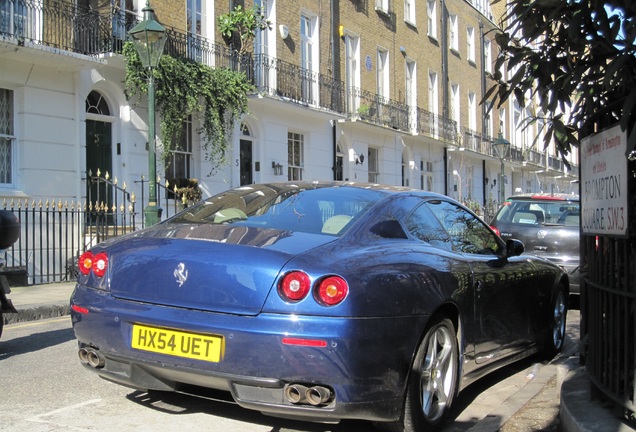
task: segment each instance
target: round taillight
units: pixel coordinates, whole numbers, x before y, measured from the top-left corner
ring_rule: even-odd
[[[317,300],[324,305],[331,306],[341,303],[346,297],[349,290],[347,282],[342,278],[337,276],[331,276],[322,280],[319,285],[316,293],[317,295]]]
[[[284,276],[279,285],[279,294],[284,300],[293,301],[299,301],[306,297],[310,290],[311,286],[311,282],[309,277],[305,272],[295,271]]]
[[[85,252],[79,257],[78,264],[79,271],[84,275],[88,275],[92,267],[93,263],[93,256],[92,252],[88,251],[86,252]]]
[[[97,277],[103,277],[106,272],[108,264],[108,255],[104,252],[100,252],[94,256],[92,267],[93,271]]]

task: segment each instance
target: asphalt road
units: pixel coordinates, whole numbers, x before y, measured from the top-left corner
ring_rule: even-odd
[[[360,421],[348,421],[335,425],[314,424],[277,419],[244,409],[232,403],[215,401],[168,393],[146,393],[119,386],[100,379],[94,374],[80,366],[77,356],[77,346],[68,317],[7,325],[0,341],[0,387],[4,390],[0,407],[0,429],[6,432],[75,431],[144,431],[159,432],[183,429],[202,431],[243,432],[370,432],[376,430],[371,423]],[[456,400],[451,420],[444,432],[457,432],[466,431],[498,409],[522,389],[543,366],[534,359],[528,359],[506,368],[470,386]],[[570,314],[569,323],[578,322],[578,310]]]

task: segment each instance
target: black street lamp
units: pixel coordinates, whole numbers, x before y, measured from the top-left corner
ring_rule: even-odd
[[[511,143],[503,137],[502,133],[500,131],[498,137],[492,145],[495,152],[501,163],[500,185],[499,194],[500,206],[505,200],[505,183],[504,185],[505,171],[504,161],[509,151]]]
[[[165,28],[157,22],[154,11],[148,1],[143,9],[143,20],[128,32],[138,53],[143,66],[148,69],[148,153],[149,175],[149,203],[144,211],[145,217],[145,226],[155,225],[159,220],[161,211],[157,203],[156,178],[156,150],[155,139],[156,135],[155,118],[155,83],[153,69],[157,68],[166,42]]]

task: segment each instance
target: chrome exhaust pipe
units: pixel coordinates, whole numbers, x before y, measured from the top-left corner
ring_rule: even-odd
[[[331,399],[332,394],[331,390],[325,387],[321,386],[314,386],[306,390],[306,398],[308,403],[315,406],[321,405],[325,403]]]
[[[88,350],[85,348],[80,348],[78,352],[78,355],[80,360],[82,364],[88,364]]]
[[[288,401],[294,404],[301,403],[305,401],[307,391],[307,387],[299,384],[290,384],[284,389],[284,394]]]
[[[88,352],[88,357],[87,357],[89,365],[94,368],[102,368],[105,364],[105,360],[98,351],[97,351],[93,349],[89,349]]]

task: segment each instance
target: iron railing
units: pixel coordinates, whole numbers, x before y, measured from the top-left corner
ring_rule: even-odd
[[[636,409],[636,386],[635,382],[636,364],[636,277],[634,266],[636,259],[636,251],[633,240],[600,236],[582,236],[583,260],[587,266],[584,270],[584,283],[582,289],[581,309],[584,314],[584,329],[588,338],[584,355],[587,374],[597,389],[616,403],[633,413]]]
[[[465,149],[487,155],[493,155],[494,153],[492,146],[492,137],[483,135],[473,130],[462,127],[461,129],[462,135],[462,142],[461,146]]]
[[[4,254],[6,265],[5,271],[24,281],[29,285],[51,283],[74,279],[77,259],[80,254],[92,246],[110,237],[121,235],[134,230],[135,216],[134,203],[127,209],[103,205],[93,205],[57,200],[42,202],[31,202],[19,200],[4,202],[2,207],[13,212],[21,222],[21,236]]]
[[[348,113],[353,116],[365,121],[384,126],[397,130],[409,132],[414,128],[414,121],[411,121],[411,116],[412,110],[410,106],[362,89],[355,87],[349,88],[349,102]]]
[[[70,202],[54,199],[44,202],[37,202],[17,199],[0,203],[0,208],[12,211],[21,222],[21,235],[17,242],[10,248],[3,252],[6,266],[1,272],[29,285],[59,282],[74,279],[77,259],[81,253],[107,239],[123,235],[144,227],[144,221],[140,214],[147,203],[144,191],[148,181],[143,177],[134,183],[140,184],[141,200],[132,192],[128,191],[125,184],[120,186],[116,179],[111,179],[107,172],[102,175],[99,171],[94,175],[89,172],[85,179],[88,200],[84,203]],[[166,180],[157,180],[157,199],[164,211],[163,218],[170,217],[192,203],[184,199],[184,189],[177,189]]]
[[[420,134],[444,141],[448,143],[458,143],[458,125],[454,120],[447,118],[421,108],[417,108],[416,131]]]
[[[4,252],[7,267],[4,271],[15,275],[28,284],[41,284],[57,282],[71,279],[75,276],[76,260],[81,253],[93,246],[109,238],[119,236],[135,230],[136,219],[135,198],[125,187],[120,187],[115,180],[111,180],[106,172],[104,176],[88,173],[86,180],[88,201],[84,203],[63,201],[58,198],[43,202],[39,201],[18,200],[4,201],[2,207],[13,212],[21,222],[21,236],[11,248]]]

